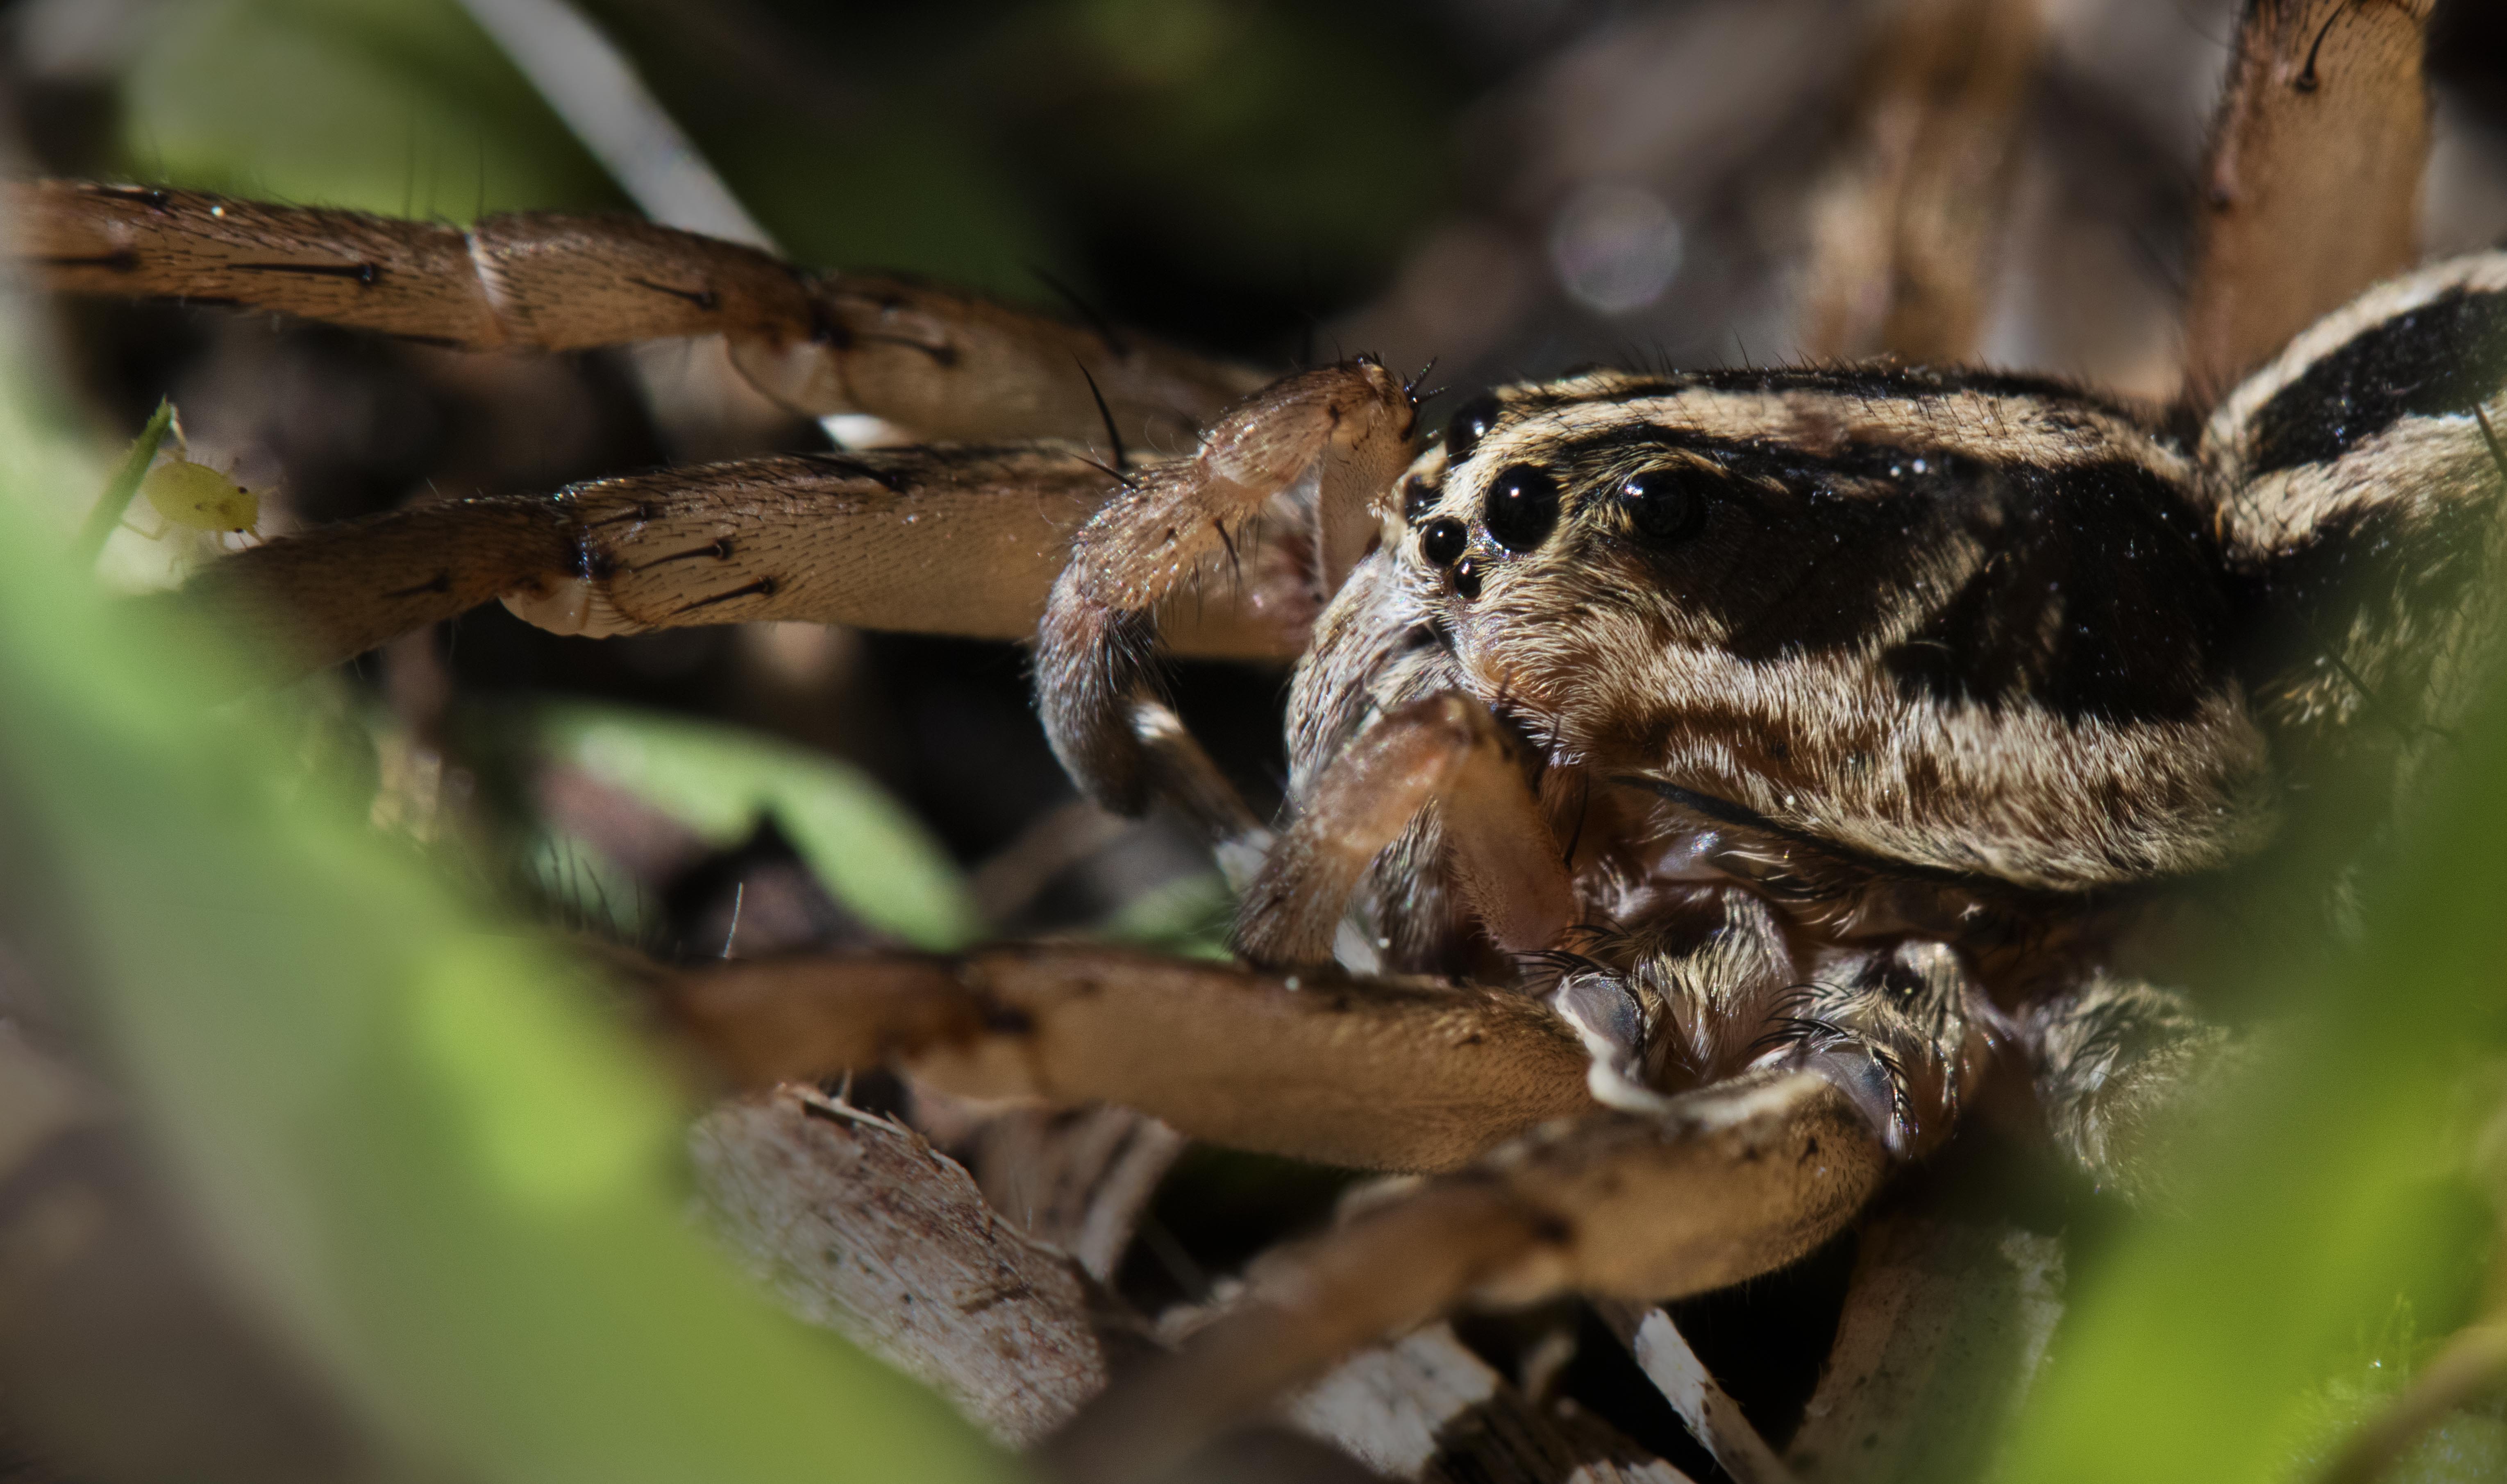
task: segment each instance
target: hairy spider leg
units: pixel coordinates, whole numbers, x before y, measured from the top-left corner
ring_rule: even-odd
[[[1563,856],[1513,747],[1484,705],[1462,692],[1448,692],[1408,704],[1379,720],[1326,767],[1241,903],[1234,944],[1249,959],[1269,964],[1320,963],[1331,959],[1335,931],[1369,863],[1432,807],[1474,916],[1501,951],[1526,953],[1554,947],[1575,921],[1576,901]]]
[[[1465,1301],[1521,1305],[1571,1292],[1653,1302],[1721,1287],[1802,1256],[1851,1220],[1888,1174],[1890,1156],[1844,1095],[1821,1077],[1770,1070],[1686,1095],[1647,1114],[1614,1113],[1533,1132],[1471,1167],[1353,1211],[1334,1231],[1258,1260],[1246,1297],[1168,1358],[1115,1382],[1041,1451],[1064,1477],[1114,1484],[1159,1476],[1214,1432],[1363,1343],[1412,1327]]]
[[[600,636],[695,625],[799,620],[981,637],[1019,638],[1032,633],[1074,530],[1104,502],[1109,478],[1079,452],[1041,447],[964,447],[781,455],[587,482],[550,496],[497,496],[418,506],[273,540],[209,567],[177,592],[147,599],[243,639],[284,670],[334,664],[414,629],[502,597],[519,615],[553,632]],[[1255,657],[1291,656],[1303,641],[1302,601],[1209,605],[1178,616],[1176,643],[1187,653]]]
[[[1036,696],[1048,737],[1067,771],[1098,801],[1121,813],[1140,813],[1148,805],[1151,776],[1130,723],[1131,705],[1153,688],[1162,602],[1245,565],[1239,536],[1283,503],[1313,521],[1311,562],[1323,597],[1334,591],[1381,527],[1377,502],[1411,456],[1417,408],[1399,378],[1370,360],[1353,360],[1287,376],[1228,409],[1210,426],[1193,455],[1141,470],[1079,533],[1069,564],[1055,584],[1038,633]],[[1311,499],[1299,489],[1311,478]]]
[[[1287,974],[1090,944],[983,950],[963,957],[728,960],[680,971],[652,970],[665,1015],[732,1078],[748,1086],[891,1066],[946,1091],[980,1097],[1032,1097],[1066,1105],[1105,1100],[1148,1112],[1188,1135],[1241,1148],[1353,1167],[1401,1171],[1453,1170],[1544,1121],[1594,1111],[1586,1090],[1587,1056],[1572,1031],[1538,1000],[1515,991],[1353,977],[1331,969]]]
[[[664,1013],[739,1080],[754,1084],[885,1063],[951,1093],[1077,1104],[1105,1099],[1148,1112],[1187,1134],[1239,1147],[1366,1168],[1447,1174],[1352,1213],[1337,1231],[1261,1260],[1247,1300],[1182,1350],[1087,1410],[1049,1453],[1076,1478],[1140,1476],[1348,1351],[1470,1299],[1514,1306],[1573,1291],[1651,1301],[1717,1288],[1794,1259],[1843,1228],[1887,1175],[1893,1154],[1860,1103],[1829,1077],[1769,1065],[1635,1113],[1598,1112],[1585,1094],[1586,1055],[1561,1022],[1522,994],[1181,961],[1116,948],[1072,945],[986,951],[962,957],[730,962],[656,973]]]
[[[2436,0],[2275,0],[2244,7],[2199,188],[2199,235],[2187,296],[2185,394],[2198,409],[2206,406],[2310,322],[2417,260],[2419,185],[2428,155],[2430,104],[2423,72],[2427,23]]]
[[[1181,448],[1220,408],[1263,383],[1262,375],[1131,335],[1113,336],[967,295],[889,276],[808,273],[753,248],[630,219],[531,213],[486,217],[468,230],[345,211],[268,205],[181,190],[52,181],[0,187],[11,248],[53,291],[252,307],[453,348],[566,350],[670,337],[725,335],[735,363],[763,392],[803,414],[872,413],[928,439],[1092,438],[1111,419],[1125,441],[1152,452]]]

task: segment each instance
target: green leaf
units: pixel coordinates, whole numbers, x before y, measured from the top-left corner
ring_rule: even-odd
[[[395,215],[468,220],[489,211],[618,206],[624,201],[602,171],[492,43],[452,0],[195,0],[153,10],[123,91],[125,166],[135,176],[174,184]]]
[[[1127,902],[1097,926],[1092,935],[1111,941],[1159,950],[1184,957],[1224,962],[1233,957],[1227,941],[1235,915],[1235,897],[1219,875],[1213,873],[1185,877],[1154,887]]]
[[[28,961],[60,967],[54,986],[126,1087],[132,1116],[231,1271],[338,1387],[432,1473],[488,1481],[1006,1480],[1016,1471],[926,1394],[831,1337],[776,1311],[685,1223],[673,1088],[590,995],[580,967],[533,934],[460,898],[419,858],[367,829],[345,787],[307,783],[248,708],[209,709],[200,680],[232,668],[192,636],[141,626],[74,578],[65,541],[0,542],[0,907]],[[0,504],[25,529],[28,471],[54,458],[57,440],[24,403],[25,362],[1,342]]]
[[[2402,870],[2372,884],[2374,932],[2364,952],[2288,965],[2255,993],[2296,1017],[2276,1076],[2249,1089],[2231,1134],[2204,1160],[2183,1218],[2146,1220],[2083,1285],[2052,1368],[2018,1433],[2005,1477],[2018,1481],[2184,1480],[2191,1484],[2256,1484],[2307,1477],[2373,1399],[2360,1378],[2420,1357],[2426,1348],[2395,1328],[2397,1306],[2433,1339],[2470,1319],[2497,1216],[2465,1177],[2467,1071],[2502,1042],[2498,965],[2507,962],[2507,711],[2494,702],[2470,724],[2440,783],[2446,805],[2423,819]]]
[[[823,754],[735,728],[624,708],[572,705],[551,707],[543,716],[539,736],[547,752],[668,814],[718,849],[738,845],[771,816],[830,894],[869,923],[924,948],[944,949],[965,945],[981,931],[978,916],[957,868],[917,821],[857,769]]]

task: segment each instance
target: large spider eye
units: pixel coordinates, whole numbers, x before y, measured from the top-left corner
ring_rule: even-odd
[[[1668,470],[1653,470],[1635,474],[1623,482],[1618,492],[1633,525],[1644,535],[1654,540],[1673,541],[1691,535],[1703,523],[1706,504],[1678,473]]]
[[[1484,394],[1464,403],[1447,421],[1443,442],[1449,463],[1457,463],[1468,457],[1476,444],[1498,421],[1501,408],[1494,394]]]
[[[1524,552],[1538,547],[1554,527],[1559,510],[1558,483],[1544,470],[1530,465],[1512,465],[1501,471],[1488,489],[1484,519],[1492,539],[1509,551]]]

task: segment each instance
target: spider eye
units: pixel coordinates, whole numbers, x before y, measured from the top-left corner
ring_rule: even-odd
[[[1500,545],[1512,552],[1526,552],[1539,546],[1554,527],[1559,511],[1559,492],[1556,481],[1544,471],[1532,465],[1514,465],[1502,470],[1489,487],[1486,500],[1485,522],[1491,537]]]
[[[1623,481],[1618,493],[1633,525],[1644,536],[1660,541],[1675,541],[1692,534],[1704,523],[1705,503],[1679,474],[1669,470],[1652,470],[1636,474]]]
[[[1441,490],[1434,485],[1414,476],[1405,480],[1401,486],[1403,516],[1406,523],[1415,525],[1440,498]]]
[[[1431,563],[1440,567],[1450,565],[1462,555],[1468,544],[1468,533],[1462,523],[1451,518],[1441,518],[1427,525],[1421,536],[1420,547],[1423,557]]]
[[[1499,421],[1500,404],[1494,394],[1483,394],[1465,403],[1458,408],[1447,422],[1443,441],[1449,463],[1457,463],[1468,457],[1477,443]]]

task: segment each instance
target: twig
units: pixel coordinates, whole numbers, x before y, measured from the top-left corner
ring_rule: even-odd
[[[2447,1412],[2507,1380],[2507,1321],[2493,1321],[2469,1326],[2454,1335],[2394,1402],[2355,1433],[2319,1479],[2318,1484],[2370,1484],[2380,1476]]]

